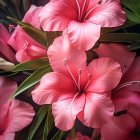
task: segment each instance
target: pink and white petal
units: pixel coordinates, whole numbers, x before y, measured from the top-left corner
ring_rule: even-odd
[[[39,15],[40,17],[40,21],[41,27],[42,27],[44,31],[63,31],[67,26],[71,20],[75,20],[77,17],[75,10],[74,12],[74,7],[72,7],[70,2],[65,0],[59,0],[55,1],[51,1],[43,7]]]
[[[56,38],[51,46],[49,47],[48,52],[48,56],[51,66],[53,70],[54,71],[61,72],[65,74],[70,75],[66,66],[67,66],[71,69],[70,70],[78,73],[77,69],[85,69],[86,67],[86,54],[83,50],[79,50],[78,48],[72,46],[68,37],[66,36],[62,36],[57,38]]]
[[[15,133],[7,133],[0,135],[0,140],[14,140],[15,138]]]
[[[114,113],[115,109],[113,104],[110,98],[107,93],[97,94],[99,93],[87,93],[86,96],[86,101],[85,106],[83,111],[78,114],[78,119],[85,125],[89,127],[96,128],[100,128],[101,126],[102,125],[109,120],[110,120]]]
[[[117,86],[120,81],[120,80],[122,76],[121,68],[119,64],[117,62],[110,58],[106,57],[101,57],[103,58],[96,59],[91,62],[87,67],[88,70],[91,75],[92,75],[90,83],[87,89],[87,91],[94,92],[105,92],[111,90]]]
[[[100,36],[100,32],[101,26],[99,25],[94,24],[90,22],[84,21],[86,22],[81,22],[71,21],[68,26],[65,32],[69,36],[70,40],[74,46],[75,46],[82,50],[87,50],[91,49],[99,38]]]
[[[32,5],[31,5],[30,9],[27,11],[23,19],[24,22],[28,22],[29,23],[35,27],[39,29],[42,28],[40,26],[40,22],[38,22],[39,20],[39,14],[42,9],[42,6],[36,7],[38,6]]]
[[[33,107],[29,104],[15,99],[16,100],[12,100],[10,104],[9,111],[8,109],[7,121],[6,119],[7,123],[7,127],[5,131],[5,133],[12,133],[18,131],[22,129],[31,123],[35,114]]]
[[[0,77],[0,106],[4,105],[4,104],[8,102],[6,101],[8,101],[10,97],[16,89],[17,87],[17,86],[16,82],[9,79],[8,78]]]
[[[55,126],[61,130],[65,131],[69,130],[73,127],[77,114],[83,110],[85,103],[85,95],[83,94],[75,98],[70,98],[65,100],[59,101],[55,103],[52,104],[52,113],[54,117],[55,125]]]
[[[127,47],[122,44],[112,43],[108,43],[110,44],[101,44],[99,47],[99,48],[93,50],[101,57],[110,57],[117,61],[121,66],[123,70],[127,71],[131,65],[134,60],[136,54],[134,52],[130,52],[127,48]]]
[[[101,127],[101,140],[110,140],[108,139],[113,140],[132,140],[131,137],[132,133],[134,130],[136,126],[136,123],[134,119],[129,115],[122,115],[118,117],[112,117],[114,118],[107,123],[105,124]]]
[[[57,101],[58,101],[68,98],[74,97],[74,93],[76,92],[76,89],[74,85],[71,80],[64,75],[60,73],[55,72],[51,72],[43,76],[38,87],[34,90],[33,90],[31,94],[32,94],[32,99],[33,97],[34,102],[40,105],[45,104],[51,104]]]
[[[119,0],[102,0],[101,3],[96,6],[93,6],[95,7],[94,9],[89,15],[86,19],[89,21],[94,23],[95,24],[99,25],[103,27],[114,27],[121,26],[126,20],[126,15],[122,8],[120,3]],[[90,5],[88,10],[91,10],[91,6],[93,7],[92,5]]]

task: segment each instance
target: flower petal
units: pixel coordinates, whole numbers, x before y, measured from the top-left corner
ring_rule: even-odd
[[[14,91],[16,90],[17,86],[16,82],[13,81],[7,78],[1,77],[0,78],[0,106],[4,105],[6,102],[7,104],[7,102]]]
[[[111,43],[107,44],[102,44],[98,47],[100,48],[95,49],[95,50],[100,57],[110,57],[117,61],[121,66],[124,71],[124,67],[126,72],[127,71],[132,63],[135,57],[135,53],[134,52],[130,52],[127,48],[127,47],[121,44],[114,43]]]
[[[77,76],[78,70],[79,69],[85,69],[86,67],[86,53],[82,50],[78,50],[78,48],[72,46],[67,36],[62,36],[57,38],[56,38],[53,44],[49,47],[48,52],[48,56],[51,66],[53,70],[54,71],[61,72],[65,74],[70,75],[66,66],[66,64],[74,75],[75,71]]]
[[[31,105],[21,101],[17,100],[12,100],[9,107],[8,114],[6,117],[7,125],[7,130],[6,128],[5,133],[12,133],[18,131],[22,129],[31,123],[32,120],[35,113],[32,106]]]
[[[123,11],[120,3],[119,0],[102,0],[100,4],[98,4],[90,14],[87,19],[88,20],[91,22],[96,23],[94,24],[101,25],[103,27],[115,27],[120,26],[125,22],[126,18],[125,12]],[[89,10],[92,9],[90,8],[92,4],[91,4],[89,8]],[[95,5],[94,1],[93,4]]]
[[[136,126],[136,123],[133,118],[129,115],[122,115],[118,117],[112,117],[114,118],[107,123],[101,127],[101,140],[110,140],[108,139],[113,140],[132,140],[131,137],[132,133]]]
[[[81,23],[80,22],[72,21],[71,21],[68,26],[65,32],[66,32],[66,33],[69,37],[72,43],[73,44],[81,49],[86,50],[87,50],[91,49],[99,38],[100,36],[100,32],[101,26],[86,21]]]
[[[89,127],[95,128],[99,128],[102,124],[108,121],[113,116],[114,112],[114,106],[108,94],[106,93],[99,94],[95,93],[87,93],[86,96],[86,101],[85,106],[83,111],[79,113],[78,118],[83,124]]]
[[[131,66],[128,70],[123,77],[122,83],[123,82],[136,81],[140,81],[140,56],[138,57],[136,57],[133,62]],[[137,84],[137,89],[139,89],[138,91],[140,92],[140,83]],[[136,87],[133,89],[136,90]]]
[[[87,68],[89,72],[92,76],[90,83],[87,89],[87,91],[96,92],[103,92],[111,90],[117,86],[117,85],[120,81],[122,74],[120,66],[117,62],[110,58],[105,57],[101,57],[103,58],[96,59],[91,62],[88,66]]]
[[[83,94],[79,96],[74,99],[75,98],[71,98],[57,102],[53,104],[52,105],[52,112],[54,117],[55,125],[58,128],[64,131],[70,130],[73,127],[77,114],[82,111],[85,103],[85,95]]]
[[[68,98],[69,98],[73,97],[76,89],[74,85],[70,79],[69,79],[64,75],[60,73],[54,72],[50,72],[52,73],[49,73],[42,77],[41,82],[40,80],[40,85],[34,90],[32,92],[32,97],[35,103],[36,101],[36,103],[41,105],[44,104],[52,104],[54,102]]]
[[[14,140],[15,136],[15,133],[7,133],[0,135],[0,140]]]
[[[75,5],[73,5],[73,1],[75,0],[71,0],[70,2],[66,0],[55,0],[51,1],[43,7],[40,13],[40,23],[44,31],[61,31],[65,29],[71,20],[75,20],[77,17],[76,12],[74,10]]]

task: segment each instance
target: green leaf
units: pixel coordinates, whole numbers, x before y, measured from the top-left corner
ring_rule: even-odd
[[[4,71],[0,71],[0,76],[7,77],[9,77],[16,74],[15,72]]]
[[[75,125],[74,125],[70,132],[71,138],[74,139],[75,137]]]
[[[58,131],[57,131],[55,135],[54,134],[53,138],[50,139],[52,140],[62,140],[60,139],[64,136],[65,132],[63,132],[60,130]]]
[[[132,21],[136,23],[140,24],[140,16],[136,15],[130,11],[125,9],[126,15],[127,13],[127,18]]]
[[[99,42],[131,42],[140,40],[140,34],[134,33],[107,33],[102,35],[101,34],[101,38],[100,36]]]
[[[49,106],[48,113],[45,124],[44,129],[43,136],[43,140],[46,140],[49,133],[53,127],[54,126],[54,122],[52,114],[51,106]]]
[[[29,61],[22,63],[19,64],[14,67],[12,71],[15,72],[21,71],[30,70],[40,69],[41,68],[49,65],[48,60],[48,58],[46,57],[42,57],[44,58],[41,58],[34,60]]]
[[[139,41],[129,46],[128,47],[129,50],[135,50],[140,49],[140,42]]]
[[[45,105],[41,107],[40,108],[34,119],[34,120],[31,126],[27,140],[33,140],[33,137],[37,130],[44,118],[48,111],[48,107],[50,106],[47,105]]]
[[[48,72],[50,72],[51,68],[50,70],[50,66],[46,66],[46,67],[41,68],[32,73],[28,78],[24,80],[14,93],[11,97],[12,98],[13,98],[20,94],[24,91],[31,87],[40,81],[41,77],[47,73]]]

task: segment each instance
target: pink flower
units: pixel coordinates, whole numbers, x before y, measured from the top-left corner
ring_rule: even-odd
[[[119,82],[122,75],[120,65],[116,62],[110,58],[106,57],[94,60],[86,67],[86,54],[84,51],[72,46],[67,36],[63,36],[65,37],[60,37],[55,40],[53,44],[49,47],[48,52],[48,57],[52,68],[54,72],[51,72],[43,76],[40,82],[40,84],[32,93],[33,100],[38,104],[42,105],[43,104],[52,104],[52,112],[54,117],[55,125],[60,129],[65,131],[71,129],[74,124],[76,117],[87,126],[92,127],[98,127],[112,116],[114,112],[114,107],[110,99],[109,91],[116,87]]]
[[[8,46],[7,42],[10,37],[10,35],[5,27],[1,24],[0,25],[0,32],[1,30],[0,37],[0,57],[1,57],[11,62],[15,63],[16,62],[15,55],[11,48]]]
[[[15,99],[8,101],[10,96],[11,96],[12,92],[16,89],[17,86],[15,82],[10,80],[7,78],[2,78],[1,76],[0,81],[0,140],[14,140],[15,132],[20,130],[27,126],[27,125],[31,123],[32,120],[34,115],[34,111],[31,105],[30,105],[26,103]]]
[[[17,26],[14,32],[10,38],[8,42],[16,51],[16,59],[20,62],[22,62],[32,60],[38,58],[43,57],[47,55],[47,50],[40,44],[27,35],[20,26]],[[39,29],[40,29],[40,25],[38,21],[39,19],[38,14],[40,11],[42,7],[37,7],[33,5],[32,5],[30,9],[28,10],[23,19],[24,22],[28,22],[29,23],[35,27]]]
[[[137,109],[139,108],[140,110],[140,57],[135,58],[135,53],[128,51],[128,49],[124,46],[120,44],[114,44],[110,43],[112,44],[102,44],[96,51],[99,55],[101,57],[110,57],[114,59],[120,63],[122,67],[123,73],[122,79],[121,80],[118,86],[113,90],[112,95],[113,102],[115,105],[115,110],[116,112],[124,110],[127,110],[128,114],[130,114],[134,117],[140,127],[140,114],[139,114],[135,112],[135,108]]]
[[[114,27],[122,25],[125,21],[126,20],[124,11],[121,8],[119,0],[51,0],[50,2],[43,7],[40,13],[40,17],[41,25],[44,31],[64,31],[69,37],[72,43],[73,43],[81,48],[85,50],[88,50],[93,47],[93,46],[99,38],[100,36],[100,31],[101,27]]]
[[[79,132],[76,132],[75,138],[74,139],[69,136],[65,139],[68,140],[91,140],[91,138],[87,137],[89,136],[83,135]]]
[[[101,128],[101,140],[140,140],[140,127],[138,128],[136,123],[137,123],[134,118],[131,115],[125,114],[123,115],[122,115],[118,117],[113,117],[108,123],[104,124]],[[138,110],[137,110],[138,112],[140,111]]]

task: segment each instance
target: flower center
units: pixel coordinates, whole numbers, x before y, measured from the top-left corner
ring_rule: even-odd
[[[79,4],[78,0],[76,0],[76,2],[78,10],[78,21],[81,22],[85,20],[86,20],[86,19],[91,13],[92,11],[93,13],[94,9],[102,3],[102,0],[99,0],[95,5],[94,4],[92,8],[91,6],[91,9],[85,13],[86,8],[87,0],[84,0],[82,8],[80,8],[80,4]]]
[[[77,93],[78,91],[77,95],[82,93],[86,93],[85,92],[90,83],[92,76],[91,74],[88,74],[88,79],[86,84],[83,84],[86,86],[82,86],[81,82],[82,74],[82,69],[78,69],[78,73],[77,71],[78,75],[78,80],[76,79],[71,70],[68,64],[68,59],[64,59],[63,61],[65,66],[67,69],[70,75],[73,80],[73,82],[76,88],[77,88]]]

